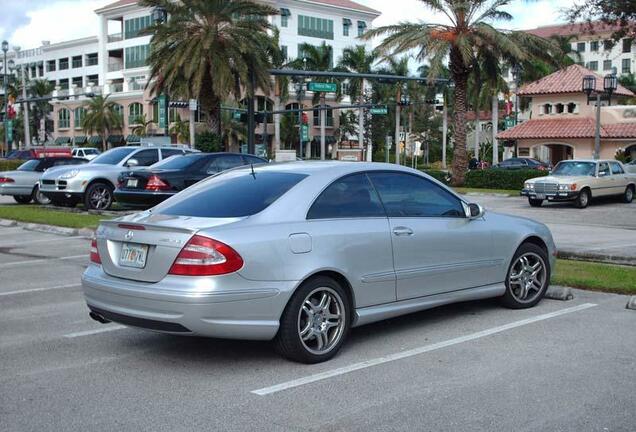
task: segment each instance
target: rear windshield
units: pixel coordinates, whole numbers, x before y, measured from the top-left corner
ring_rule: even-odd
[[[40,163],[40,161],[36,159],[32,159],[24,163],[17,168],[18,171],[36,171]]]
[[[203,158],[208,156],[206,155],[195,155],[183,156],[179,155],[177,156],[172,156],[157,163],[152,166],[153,169],[163,169],[170,170],[175,169],[175,170],[187,168]]]
[[[92,164],[102,164],[115,165],[122,161],[124,158],[137,149],[133,147],[121,147],[119,148],[112,149],[102,154],[91,161]]]
[[[188,192],[176,196],[157,207],[155,211],[160,214],[183,216],[217,218],[243,217],[253,215],[261,212],[307,176],[303,174],[274,172],[260,172],[256,171],[254,175],[248,170],[228,172],[211,178],[196,186]]]

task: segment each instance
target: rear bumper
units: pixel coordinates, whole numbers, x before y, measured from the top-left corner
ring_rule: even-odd
[[[7,195],[11,196],[20,195],[31,195],[34,187],[33,185],[29,187],[29,186],[10,184],[2,184],[0,187],[0,195]]]
[[[544,194],[545,198],[538,198],[535,191],[526,189],[522,189],[520,193],[521,196],[525,196],[531,199],[543,199],[556,202],[563,201],[572,201],[578,199],[579,191],[561,191],[554,193]]]
[[[154,206],[164,201],[177,193],[178,192],[159,192],[137,191],[133,191],[117,189],[114,193],[114,197],[116,201],[128,207],[141,207],[145,208]]]
[[[250,281],[237,274],[207,278],[193,278],[168,276],[158,283],[145,283],[113,277],[104,273],[101,266],[90,264],[82,277],[82,284],[87,305],[93,311],[114,322],[164,333],[234,339],[259,340],[271,340],[278,331],[280,317],[297,283],[292,281],[276,282]]]

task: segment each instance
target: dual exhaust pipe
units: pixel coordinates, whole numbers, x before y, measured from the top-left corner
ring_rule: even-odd
[[[90,318],[100,323],[105,324],[112,322],[101,315],[93,311],[90,311],[89,314]]]

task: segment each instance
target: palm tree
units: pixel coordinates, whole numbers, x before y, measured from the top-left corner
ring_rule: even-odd
[[[277,9],[248,0],[183,0],[176,2],[169,0],[142,0],[141,5],[152,8],[163,8],[170,18],[164,23],[158,23],[148,28],[147,33],[152,35],[151,51],[147,61],[151,69],[149,84],[155,93],[165,92],[173,96],[199,99],[202,110],[207,114],[208,124],[212,132],[221,135],[221,103],[231,95],[240,100],[241,87],[253,92],[255,87],[268,91],[272,84],[267,70],[271,68],[271,60],[266,53],[272,42],[266,31],[272,29],[267,17],[280,13]]]
[[[146,118],[146,114],[143,114],[134,118],[132,122],[135,126],[133,127],[131,132],[135,135],[141,137],[145,137],[149,135],[151,125],[155,124],[153,121]]]
[[[344,49],[343,54],[339,62],[338,67],[353,73],[360,73],[367,74],[372,72],[372,68],[377,59],[377,53],[367,51],[365,45],[358,45],[358,46]],[[360,105],[364,103],[365,80],[357,78],[349,79],[349,89],[348,94],[353,102],[357,98]],[[364,109],[360,107],[358,115],[358,129],[359,147],[363,148],[364,114]]]
[[[86,134],[90,134],[97,133],[102,139],[102,150],[106,150],[107,146],[106,140],[108,134],[113,131],[121,129],[123,125],[123,118],[116,108],[117,104],[108,100],[108,96],[96,95],[87,101],[85,104],[87,111],[82,123],[82,127]]]
[[[294,114],[288,113],[281,117],[281,124],[280,128],[281,138],[282,143],[284,143],[286,148],[291,149],[293,148],[294,143],[297,143],[299,139],[299,129]]]
[[[47,119],[51,110],[51,104],[45,100],[41,100],[34,103],[31,107],[30,113],[34,126],[34,130],[38,131],[42,121]],[[37,79],[32,81],[31,81],[29,90],[32,96],[38,98],[43,98],[52,94],[56,86],[47,80],[41,79]],[[47,141],[47,136],[46,125],[44,125],[44,140]],[[38,142],[40,134],[36,132],[35,137]]]
[[[401,100],[405,82],[403,81],[397,81],[390,86],[395,96],[395,138],[395,150],[396,162],[399,163],[400,157],[400,136]],[[400,58],[390,57],[386,58],[387,65],[378,72],[385,74],[404,76],[409,76],[409,56],[404,56]]]
[[[354,134],[356,131],[356,127],[355,125],[358,120],[357,116],[354,111],[350,110],[342,110],[339,115],[339,126],[335,132],[339,139],[341,141],[345,140],[347,136]]]
[[[583,61],[582,55],[576,50],[572,48],[572,41],[577,39],[577,35],[553,35],[548,38],[552,41],[557,45],[563,56],[562,62],[564,63],[564,66],[568,66],[574,63],[579,63]]]
[[[177,113],[176,118],[173,122],[172,126],[169,131],[169,133],[177,137],[177,142],[181,144],[188,143],[190,140],[190,122],[182,120],[181,116]]]
[[[238,151],[238,145],[247,138],[247,129],[245,124],[235,119],[232,111],[224,110],[222,114],[222,132],[221,136],[224,144],[225,151]]]
[[[366,39],[387,35],[378,49],[386,55],[415,51],[416,59],[421,61],[427,58],[431,66],[429,78],[435,78],[448,58],[451,78],[455,85],[455,94],[453,116],[455,145],[454,150],[452,180],[455,185],[463,184],[467,166],[466,135],[467,85],[474,62],[476,47],[484,49],[496,49],[503,57],[524,60],[531,56],[524,45],[520,45],[520,41],[531,41],[535,49],[548,51],[554,47],[553,43],[534,35],[526,34],[524,39],[511,37],[511,32],[500,31],[490,24],[493,20],[511,20],[512,16],[500,8],[509,4],[511,0],[420,0],[435,12],[445,16],[449,23],[405,22],[370,30],[362,37]]]

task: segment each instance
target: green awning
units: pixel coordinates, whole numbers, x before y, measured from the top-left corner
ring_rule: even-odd
[[[136,143],[140,143],[141,141],[141,137],[137,135],[132,134],[127,136],[126,141],[127,144]]]
[[[281,16],[287,16],[287,17],[291,16],[291,13],[289,9],[285,8],[281,8],[280,11]]]
[[[109,137],[108,135],[107,142],[114,145],[116,145],[123,144],[125,140],[124,139],[123,135],[110,135]]]
[[[102,143],[102,138],[98,136],[92,136],[88,139],[88,143],[93,146],[101,145]]]
[[[75,136],[73,140],[74,145],[85,145],[88,139],[86,136]]]
[[[347,18],[343,18],[343,25],[346,26],[350,26],[352,25],[352,21],[351,20]]]
[[[54,141],[55,145],[60,145],[67,144],[71,142],[71,138],[69,137],[59,137]]]

